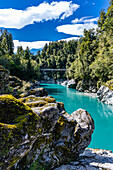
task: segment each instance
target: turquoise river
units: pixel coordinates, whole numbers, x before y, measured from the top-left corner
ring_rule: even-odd
[[[65,107],[65,110],[70,114],[80,108],[87,110],[90,114],[94,120],[95,125],[95,129],[93,133],[91,142],[89,146],[87,147],[91,148],[95,148],[111,150],[113,151],[113,106],[107,105],[103,103],[100,102],[96,97],[92,97],[84,95],[84,93],[79,92],[74,89],[70,89],[56,84],[41,84],[41,86],[45,88],[48,92],[49,95],[53,96],[56,100],[56,101],[63,102]]]

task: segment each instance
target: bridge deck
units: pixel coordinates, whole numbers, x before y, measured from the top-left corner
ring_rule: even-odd
[[[47,68],[49,69],[38,69],[41,71],[67,71],[69,69],[51,69]]]

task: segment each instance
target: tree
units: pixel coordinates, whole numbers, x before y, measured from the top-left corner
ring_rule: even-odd
[[[31,59],[30,58],[30,51],[28,47],[27,47],[24,54],[24,58],[27,60]]]
[[[18,46],[17,49],[17,55],[23,57],[24,53],[24,51],[22,47],[23,46]]]

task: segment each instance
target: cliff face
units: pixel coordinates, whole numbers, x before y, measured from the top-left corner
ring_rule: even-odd
[[[67,113],[65,111],[63,103],[56,102],[53,97],[47,96],[47,92],[43,92],[43,96],[41,92],[41,96],[43,97],[35,96],[37,90],[42,92],[42,89],[35,89],[34,95],[28,95],[25,97],[18,100],[10,95],[1,95],[0,98],[0,143],[0,169],[10,169],[11,167],[20,169],[29,168],[31,164],[37,168],[43,167],[45,169],[51,169],[59,166],[65,163],[65,164],[77,159],[79,156],[89,144],[91,140],[91,135],[94,129],[94,123],[90,115],[84,110],[80,109],[70,115]]]

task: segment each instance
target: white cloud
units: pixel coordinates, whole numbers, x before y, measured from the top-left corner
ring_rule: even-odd
[[[73,24],[62,25],[57,27],[58,28],[56,28],[58,32],[61,32],[66,34],[75,35],[81,35],[79,36],[83,35],[84,29],[88,29],[87,30],[94,28],[95,29],[97,28],[97,24],[93,23],[98,21],[98,17],[96,18],[91,18],[91,16],[89,17],[83,17],[79,19],[77,17],[74,21],[73,19],[72,22]],[[82,24],[77,24],[80,23]],[[81,23],[82,22],[84,23]]]
[[[87,19],[85,19],[84,22],[86,23],[97,22],[99,19],[99,17],[95,17],[97,18]]]
[[[69,37],[71,38],[62,39],[58,41],[64,40],[62,41],[67,41],[67,42],[71,40],[78,40],[80,38],[78,37]]]
[[[83,17],[79,19],[77,17],[76,19],[71,21],[73,23],[79,23],[84,22],[84,23],[97,22],[99,18],[100,17],[92,18],[92,16],[85,16],[87,17]]]
[[[49,41],[41,41],[27,42],[17,40],[13,40],[14,44],[14,52],[16,53],[17,52],[17,48],[18,46],[22,46],[24,50],[25,50],[27,46],[28,46],[30,50],[33,49],[38,49],[43,48],[46,43],[49,44]]]
[[[17,48],[18,46],[22,46],[24,50],[25,50],[27,46],[28,46],[30,50],[33,49],[39,49],[43,48],[46,43],[48,44],[50,44],[48,43],[52,41],[40,41],[28,42],[16,40],[13,40],[14,44],[14,52],[16,53],[17,52]],[[65,41],[69,41],[75,39],[73,40],[77,40],[80,38],[78,37],[69,37],[71,38],[63,39],[62,39],[58,41],[64,40]]]
[[[59,2],[53,2],[50,4],[46,2],[44,2],[40,4],[37,6],[28,7],[27,9],[23,10],[11,9],[13,8],[7,9],[0,9],[0,27],[9,28],[13,28],[20,29],[27,25],[32,24],[35,22],[40,22],[55,19],[61,18],[59,19],[66,19],[64,18],[68,17],[73,14],[74,11],[79,8],[79,5],[75,4],[74,5],[71,1],[69,2],[65,1],[61,1]]]
[[[85,16],[87,17],[83,17],[79,19],[77,17],[76,19],[71,21],[71,23],[79,23],[84,21],[84,19],[89,18],[91,17]]]
[[[92,28],[96,29],[97,28],[97,24],[89,23],[91,24],[87,23],[85,24],[72,24],[74,25],[71,24],[59,26],[57,27],[57,31],[60,32],[67,34],[74,35],[83,35],[84,29],[88,29],[87,30]]]

